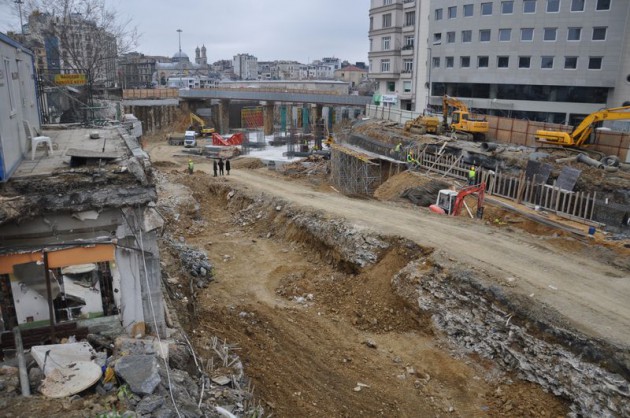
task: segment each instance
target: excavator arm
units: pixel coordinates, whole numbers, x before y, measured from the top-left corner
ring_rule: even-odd
[[[579,147],[585,144],[593,130],[593,125],[598,122],[609,120],[630,120],[630,106],[622,107],[599,110],[587,116],[571,133],[555,131],[538,130],[536,133],[536,140],[543,142],[550,142],[565,146],[572,146]]]
[[[456,198],[453,210],[453,216],[458,216],[461,212],[465,197],[471,194],[477,193],[477,200],[478,216],[484,212],[479,210],[483,208],[484,199],[485,195],[485,184],[483,182],[477,185],[467,187],[461,190],[458,194]]]

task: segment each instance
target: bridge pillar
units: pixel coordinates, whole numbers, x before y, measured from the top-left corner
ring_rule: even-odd
[[[229,133],[229,111],[230,99],[221,99],[219,106],[219,131],[221,134],[225,134]]]
[[[264,127],[264,135],[273,135],[274,131],[274,112],[275,102],[271,101],[267,101],[264,105],[263,111]]]

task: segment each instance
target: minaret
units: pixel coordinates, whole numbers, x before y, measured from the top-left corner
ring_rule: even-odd
[[[207,60],[206,49],[205,44],[203,44],[201,50],[201,63],[205,65],[207,65]]]
[[[196,64],[200,64],[201,60],[200,55],[200,48],[197,46],[195,50],[195,62]]]

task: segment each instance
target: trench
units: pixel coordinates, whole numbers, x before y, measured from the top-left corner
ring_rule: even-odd
[[[264,408],[278,416],[325,414],[332,416],[378,415],[416,416],[420,410],[429,415],[447,412],[456,416],[555,415],[587,415],[612,416],[628,414],[627,358],[602,342],[588,340],[575,333],[556,327],[535,314],[530,301],[518,299],[444,259],[432,250],[400,238],[374,235],[320,212],[305,211],[277,199],[231,188],[227,183],[178,175],[177,181],[190,188],[200,208],[177,231],[216,258],[218,283],[198,294],[201,306],[195,316],[184,321],[188,329],[213,333],[239,346],[246,374],[255,385],[254,392]],[[193,341],[204,355],[203,338]],[[368,386],[355,391],[358,381]]]

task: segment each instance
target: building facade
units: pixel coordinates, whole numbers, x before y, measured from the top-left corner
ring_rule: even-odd
[[[379,81],[379,93],[398,95],[400,108],[421,111],[430,106],[440,107],[442,94],[462,98],[477,111],[504,116],[572,124],[583,116],[603,107],[619,107],[630,102],[630,29],[626,29],[629,22],[630,2],[615,0],[436,0],[429,1],[406,0],[372,0],[370,12],[370,77]],[[412,20],[408,13],[415,10],[415,21],[423,23],[407,29]],[[405,69],[411,69],[411,75],[406,80]],[[414,45],[410,50],[404,49],[409,43]],[[411,100],[403,94],[412,92]]]
[[[249,54],[238,54],[233,57],[233,68],[234,72],[238,79],[245,80],[258,80],[258,62],[257,58]]]
[[[413,77],[416,58],[416,40],[418,36],[416,21],[417,8],[422,3],[418,0],[371,0],[369,35],[369,76],[378,83],[377,93],[385,103],[407,110],[414,110],[415,94],[415,89]]]

